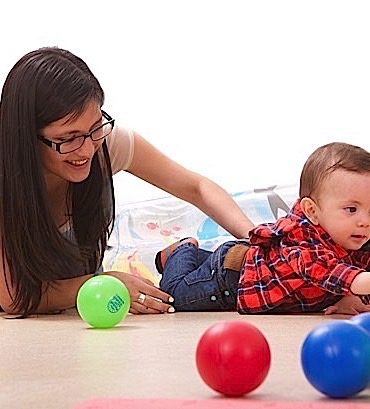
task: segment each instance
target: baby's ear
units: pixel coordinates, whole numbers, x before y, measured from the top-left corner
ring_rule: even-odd
[[[316,210],[317,208],[316,204],[312,199],[308,197],[301,198],[300,205],[303,212],[306,216],[314,225],[318,225],[319,224]]]

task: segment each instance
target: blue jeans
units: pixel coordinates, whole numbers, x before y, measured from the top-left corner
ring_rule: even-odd
[[[190,243],[184,243],[176,248],[166,261],[159,285],[161,289],[174,297],[174,306],[177,311],[219,311],[236,310],[236,303],[237,291],[240,273],[232,270],[228,270],[223,267],[225,255],[230,248],[241,241],[229,241],[222,244],[213,252],[201,249]]]

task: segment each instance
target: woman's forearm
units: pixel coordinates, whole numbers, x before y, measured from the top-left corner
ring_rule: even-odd
[[[228,193],[222,188],[207,178],[205,178],[200,182],[199,191],[199,197],[194,204],[207,214],[217,223],[231,234],[237,238],[244,238],[248,237],[248,233],[254,226],[253,222],[249,219]]]
[[[48,313],[56,311],[75,307],[77,295],[80,287],[90,278],[94,275],[90,274],[73,278],[55,281],[49,284],[43,294],[39,305],[35,313]]]
[[[63,280],[58,280],[43,286],[43,291],[39,305],[34,312],[37,314],[50,313],[74,307],[76,303],[77,294],[82,284],[92,277],[92,274]],[[3,301],[1,305],[4,311],[9,314],[21,314],[24,312],[19,310],[12,304],[12,294],[8,294],[8,297],[2,297]]]

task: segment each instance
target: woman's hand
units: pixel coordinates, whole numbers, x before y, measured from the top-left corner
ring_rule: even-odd
[[[171,313],[175,312],[174,308],[169,303],[173,302],[173,298],[155,286],[150,280],[130,274],[121,272],[112,271],[104,273],[115,277],[124,283],[128,290],[131,298],[130,313],[137,314],[148,314]]]

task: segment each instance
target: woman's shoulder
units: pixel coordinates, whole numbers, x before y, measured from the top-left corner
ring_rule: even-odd
[[[128,169],[132,161],[134,152],[134,132],[130,129],[118,126],[115,126],[112,132],[107,138],[107,143],[111,161],[112,170],[113,174],[114,174],[122,170]]]

